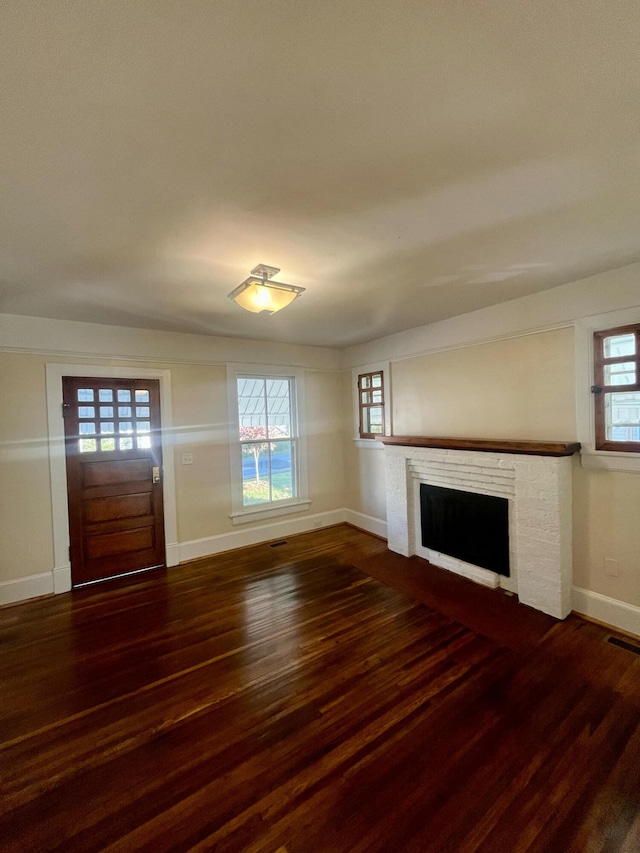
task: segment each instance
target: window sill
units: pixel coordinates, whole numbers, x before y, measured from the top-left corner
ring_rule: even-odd
[[[231,513],[230,517],[234,526],[245,524],[275,517],[297,513],[307,510],[311,504],[311,500],[296,500],[280,506],[271,505],[260,508],[243,509],[236,512]]]
[[[581,463],[583,468],[640,473],[640,453],[627,453],[611,451],[598,451],[581,449]]]
[[[384,446],[380,440],[376,439],[367,439],[355,438],[354,441],[355,446],[360,449],[365,449],[382,450]]]

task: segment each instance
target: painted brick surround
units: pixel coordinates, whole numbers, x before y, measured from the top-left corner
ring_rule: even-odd
[[[401,554],[426,556],[434,563],[492,586],[500,585],[517,592],[521,602],[558,618],[565,618],[571,611],[572,569],[572,495],[571,480],[572,460],[570,456],[559,457],[408,446],[388,445],[384,447],[387,501],[387,530],[389,549]],[[428,552],[421,545],[419,505],[419,483],[508,498],[511,577],[503,580],[493,573],[464,564],[453,558]]]

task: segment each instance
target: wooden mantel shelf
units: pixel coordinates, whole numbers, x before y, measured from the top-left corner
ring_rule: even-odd
[[[424,447],[459,450],[465,450],[559,457],[570,456],[580,450],[580,442],[534,441],[506,440],[500,439],[450,438],[418,436],[384,436],[377,439],[385,445],[394,446],[403,446]]]

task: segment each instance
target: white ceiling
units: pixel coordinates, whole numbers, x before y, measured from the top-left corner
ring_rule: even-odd
[[[640,4],[635,0],[120,0],[52,0],[46,3],[5,0],[1,7],[0,214],[0,312],[342,347],[546,289],[640,259]],[[248,314],[226,298],[258,262],[282,267],[281,280],[308,288],[289,308],[274,316]]]

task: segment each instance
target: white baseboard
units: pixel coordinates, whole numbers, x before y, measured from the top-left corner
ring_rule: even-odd
[[[572,590],[572,605],[575,612],[583,615],[625,632],[640,636],[640,607],[636,606],[581,588],[574,586]]]
[[[165,554],[165,563],[167,567],[172,567],[178,565],[180,561],[180,543],[175,542],[166,545]]]
[[[387,537],[387,526],[386,521],[346,508],[342,510],[343,516],[341,520],[359,528],[386,539]]]
[[[12,603],[53,593],[54,589],[53,573],[50,571],[13,580],[5,581],[0,582],[0,605]]]
[[[339,509],[333,511],[325,512],[268,524],[253,528],[240,530],[201,539],[184,542],[179,544],[180,563],[234,549],[256,544],[278,538],[306,532],[340,523],[345,521],[345,509]]]
[[[53,569],[53,593],[58,594],[70,591],[72,586],[71,569],[70,563]]]

